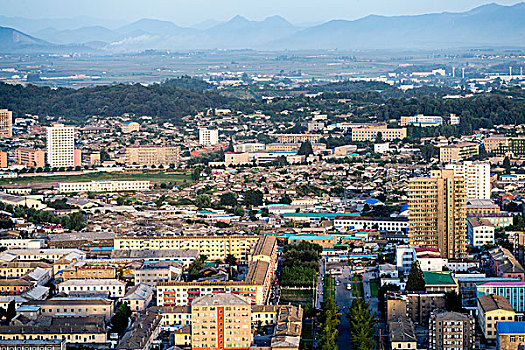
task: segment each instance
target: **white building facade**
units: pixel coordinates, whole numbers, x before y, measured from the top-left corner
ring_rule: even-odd
[[[490,163],[486,162],[479,162],[465,161],[461,163],[447,164],[445,168],[454,170],[455,175],[462,177],[465,179],[467,199],[490,199],[491,195],[490,172]]]
[[[208,129],[203,128],[199,129],[199,144],[203,146],[207,146],[214,145],[218,144],[218,130],[216,129]]]
[[[56,124],[50,127],[47,127],[46,137],[47,143],[47,162],[52,167],[70,167],[74,166],[74,151],[75,132],[74,127],[61,124]]]
[[[150,181],[92,181],[90,182],[85,182],[59,183],[58,188],[60,193],[89,192],[107,192],[130,191],[148,191],[150,188]]]

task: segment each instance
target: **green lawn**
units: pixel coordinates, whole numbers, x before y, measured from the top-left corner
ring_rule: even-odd
[[[378,297],[379,287],[379,285],[377,281],[371,281],[370,283],[371,297]]]
[[[352,284],[352,294],[354,297],[358,297],[362,298],[364,296],[364,292],[363,283],[361,282],[356,282]]]
[[[326,297],[327,293],[335,300],[335,278],[328,275],[325,275],[324,288],[324,289],[323,293]]]
[[[130,173],[114,173],[98,172],[96,173],[92,173],[77,175],[64,175],[42,176],[31,176],[16,178],[10,178],[0,179],[0,185],[11,184],[43,183],[62,182],[98,181],[103,180],[149,180],[153,182],[174,182],[179,184],[192,181],[190,173],[185,173],[167,174],[163,172],[153,173],[138,173],[134,174]]]

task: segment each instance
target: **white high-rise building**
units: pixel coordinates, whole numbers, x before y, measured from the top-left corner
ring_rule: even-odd
[[[487,162],[479,162],[465,161],[461,163],[447,164],[445,169],[453,169],[456,176],[460,176],[465,178],[467,199],[490,199],[491,195],[490,170],[490,164]]]
[[[75,165],[74,158],[75,149],[74,148],[74,127],[61,124],[55,124],[52,126],[47,128],[47,162],[52,167],[71,167]]]
[[[218,130],[216,129],[210,129],[202,128],[200,129],[199,130],[199,144],[205,146],[215,145],[218,144]]]

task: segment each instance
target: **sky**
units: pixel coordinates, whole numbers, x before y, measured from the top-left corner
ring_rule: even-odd
[[[84,16],[130,22],[142,18],[153,18],[172,21],[178,25],[189,26],[209,19],[220,20],[227,20],[237,15],[241,15],[253,20],[260,20],[268,16],[281,15],[294,24],[312,24],[334,19],[357,19],[371,14],[384,15],[407,15],[448,11],[453,12],[465,11],[484,4],[495,2],[502,5],[513,5],[523,0],[371,0],[0,0],[0,15],[12,17],[47,18],[66,18]]]

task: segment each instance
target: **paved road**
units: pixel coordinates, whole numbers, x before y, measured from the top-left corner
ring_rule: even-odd
[[[339,286],[336,286],[335,295],[335,299],[336,303],[339,307],[340,311],[342,315],[340,319],[340,324],[338,328],[339,334],[337,341],[338,348],[341,350],[351,349],[350,332],[349,324],[348,320],[346,316],[346,312],[351,306],[353,300],[352,291],[347,289],[347,284],[351,282],[350,267],[346,266],[344,269],[342,275],[336,277],[340,282]]]

